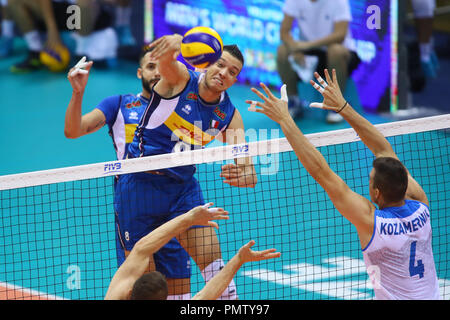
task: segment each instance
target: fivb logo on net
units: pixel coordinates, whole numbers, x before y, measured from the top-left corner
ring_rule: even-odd
[[[230,142],[223,147],[216,148],[214,151],[214,159],[211,159],[211,153],[200,152],[199,150],[203,150],[203,142],[207,141],[207,136],[213,136],[217,135],[217,129],[211,128],[204,132],[199,128],[202,128],[202,121],[194,121],[194,132],[187,131],[187,129],[183,131],[184,136],[187,136],[197,143],[192,145],[180,139],[176,132],[173,132],[170,140],[176,142],[172,150],[173,156],[170,160],[172,166],[181,166],[187,162],[197,164],[204,163],[208,165],[223,164],[234,160],[232,159],[250,157],[250,143],[234,144],[231,142],[241,140],[244,136],[246,141],[254,142],[268,140],[269,138],[275,141],[279,138],[279,129],[260,129],[248,128],[247,130],[239,129],[228,129],[222,133],[225,140]],[[257,156],[252,156],[252,162],[255,166],[259,165],[261,175],[273,175],[278,173],[279,169],[279,144],[273,141],[269,144],[262,143],[258,145]],[[178,153],[183,153],[183,156],[179,156]],[[228,160],[222,160],[226,158],[233,158]]]

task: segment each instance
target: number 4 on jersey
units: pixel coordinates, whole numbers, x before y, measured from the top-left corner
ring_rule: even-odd
[[[423,278],[424,274],[424,265],[421,260],[417,260],[417,266],[415,261],[416,255],[416,245],[417,241],[413,241],[411,244],[410,253],[410,261],[409,268],[410,276],[412,277],[415,275],[419,275],[419,278]]]

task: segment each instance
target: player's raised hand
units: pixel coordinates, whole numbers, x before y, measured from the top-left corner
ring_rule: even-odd
[[[255,251],[251,250],[251,247],[255,244],[255,240],[252,240],[246,244],[239,249],[238,256],[241,262],[241,263],[245,263],[254,261],[258,261],[271,259],[280,257],[281,256],[281,252],[276,252],[276,249],[273,248],[260,251]]]
[[[237,164],[231,163],[223,166],[222,165],[220,177],[225,178],[223,182],[236,187],[248,187],[252,188],[256,186],[257,180],[257,176],[253,164]]]
[[[160,38],[151,43],[148,47],[149,49],[153,48],[150,54],[151,59],[157,60],[164,56],[168,54],[172,55],[172,59],[176,59],[181,50],[181,42],[183,38],[180,34],[174,34],[172,35],[167,35]]]
[[[198,206],[192,209],[187,213],[191,219],[191,225],[197,225],[210,226],[219,229],[218,224],[214,221],[210,220],[225,220],[229,219],[228,212],[221,208],[210,208],[214,203],[207,203],[206,205]]]
[[[259,84],[263,89],[266,95],[254,88],[250,88],[257,96],[263,100],[263,102],[261,102],[250,100],[246,100],[246,104],[247,103],[251,105],[248,109],[250,111],[262,113],[264,114],[274,121],[280,123],[285,120],[291,118],[288,109],[288,102],[285,83],[280,90],[281,98],[276,98],[263,82]]]
[[[331,78],[327,69],[325,69],[324,72],[326,78],[326,82],[316,71],[314,75],[317,80],[317,82],[310,80],[310,84],[320,93],[321,93],[324,99],[322,103],[315,102],[310,104],[310,107],[332,110],[336,112],[340,112],[347,103],[343,96],[340,88],[338,82],[335,69],[332,70],[332,78]]]
[[[86,62],[86,57],[83,57],[74,67],[69,70],[68,75],[67,77],[72,86],[73,90],[73,91],[78,93],[83,92],[86,86],[88,80],[89,72],[93,64],[93,62],[92,61]]]

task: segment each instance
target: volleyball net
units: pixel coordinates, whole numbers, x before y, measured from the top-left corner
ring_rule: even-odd
[[[338,213],[324,191],[310,176],[303,167],[285,138],[252,142],[244,145],[234,145],[134,159],[4,176],[0,177],[0,299],[72,299],[93,300],[102,299],[117,268],[114,200],[115,176],[192,164],[196,165],[195,177],[199,181],[205,201],[230,211],[230,219],[218,222],[220,227],[217,232],[223,259],[226,263],[247,241],[256,240],[255,250],[275,248],[282,253],[281,258],[245,264],[234,277],[239,298],[251,300],[373,299],[373,290],[367,274],[355,228]],[[449,155],[450,115],[440,116],[376,125],[392,145],[398,156],[426,192],[430,203],[433,251],[442,298],[450,300],[450,198]],[[352,128],[308,135],[308,139],[319,149],[333,170],[356,192],[369,198],[369,175],[374,157],[361,141]],[[227,185],[219,175],[224,164],[233,162],[235,158],[252,156],[258,178],[256,188],[240,188]],[[194,296],[205,284],[196,263],[192,260],[191,292]],[[166,199],[154,199],[162,203]]]

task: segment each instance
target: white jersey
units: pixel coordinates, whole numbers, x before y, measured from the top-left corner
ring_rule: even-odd
[[[350,23],[352,20],[351,10],[349,0],[318,0],[314,1],[308,0],[286,0],[283,7],[283,13],[297,19],[297,23],[300,31],[299,40],[304,41],[312,41],[326,37],[333,32],[335,23],[345,21]],[[356,51],[355,41],[352,37],[350,26],[349,26],[343,45],[351,51]]]
[[[390,207],[375,211],[375,221],[374,232],[368,245],[363,250],[363,255],[367,270],[374,286],[375,298],[379,300],[397,299],[406,300],[433,300],[440,299],[439,288],[431,244],[432,236],[429,208],[421,202],[409,200],[405,200],[405,205],[401,207]]]

